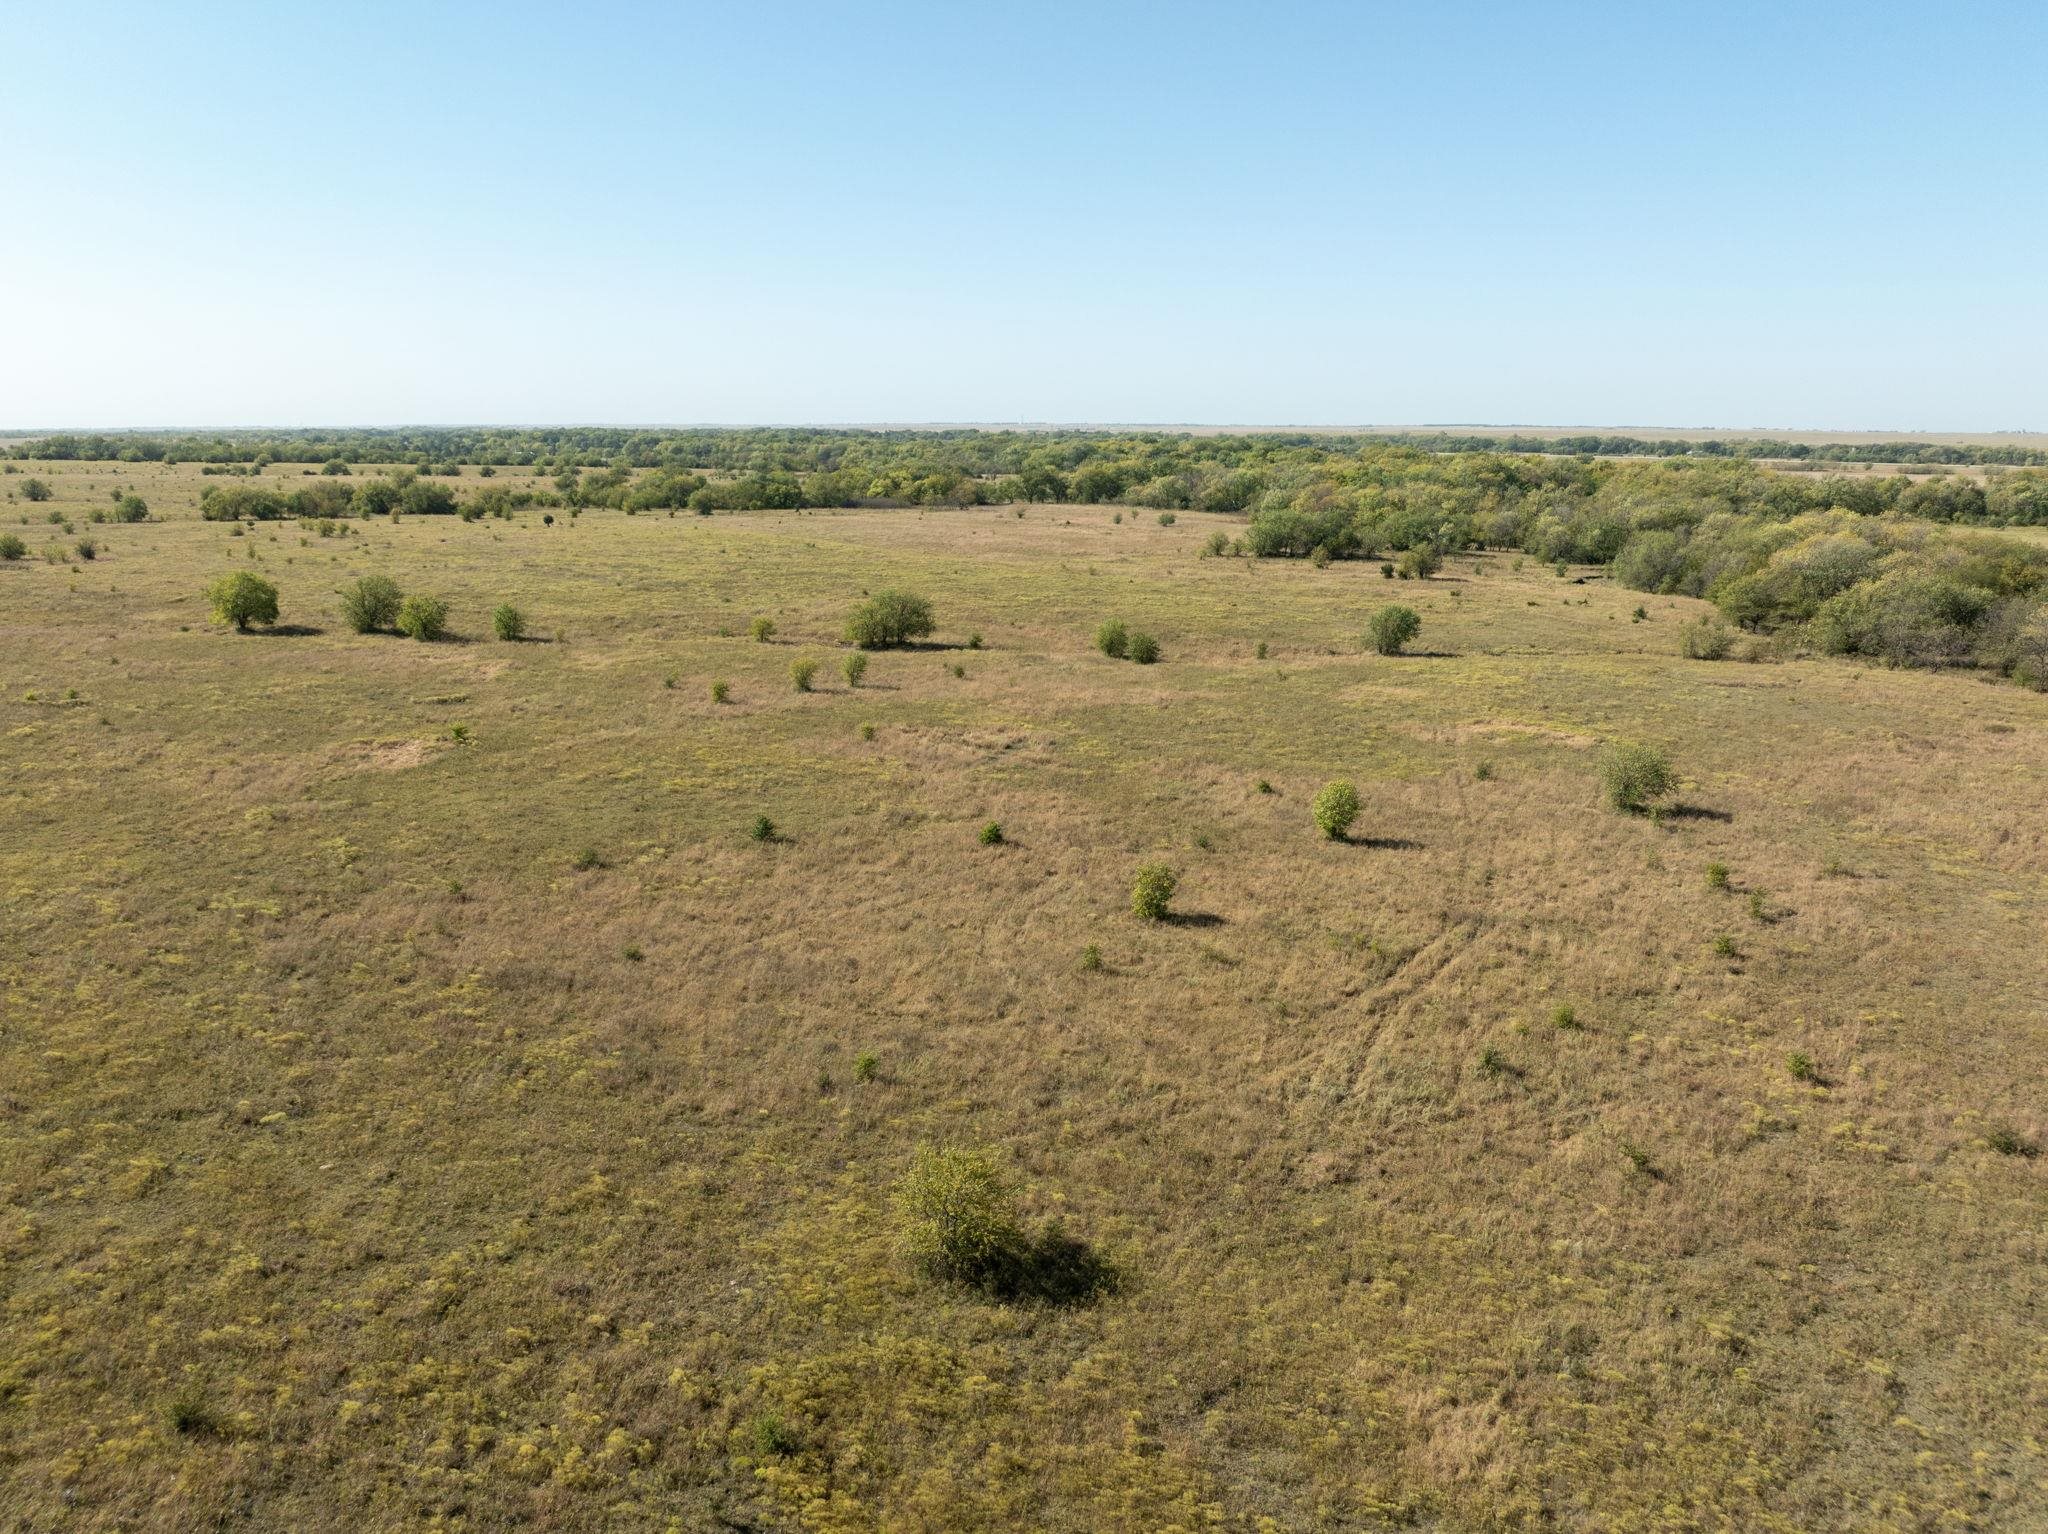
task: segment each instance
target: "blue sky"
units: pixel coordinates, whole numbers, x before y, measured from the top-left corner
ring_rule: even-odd
[[[1962,430],[2048,427],[2048,9],[2038,5],[1736,4],[811,5],[15,4],[0,19],[0,426],[451,422],[1064,421],[1263,423],[1459,422]]]

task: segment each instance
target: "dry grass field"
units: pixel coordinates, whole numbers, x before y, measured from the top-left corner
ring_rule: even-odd
[[[0,1526],[11,1529],[876,1530],[2042,1530],[2048,1507],[2048,1053],[2048,697],[1961,676],[1819,660],[1737,666],[1680,659],[1678,628],[1706,604],[1639,594],[1508,555],[1456,556],[1429,582],[1385,581],[1376,565],[1199,557],[1217,519],[1062,506],[1011,508],[353,522],[344,536],[199,522],[193,467],[35,464],[57,499],[0,506],[30,556],[0,567],[0,974]],[[1033,1220],[1056,1216],[1115,1270],[1115,1286],[1076,1303],[1004,1302],[922,1277],[905,1259],[891,1190],[921,1144],[993,1149]],[[449,599],[456,637],[434,645],[346,630],[334,589],[367,571]],[[885,585],[928,596],[939,633],[842,680],[846,612]],[[1604,807],[1594,759],[1619,738],[1662,746],[1685,781],[1657,821]],[[276,582],[283,627],[239,636],[209,624],[202,587],[235,567]],[[1321,839],[1309,800],[1342,775],[1365,801],[1354,841]],[[1366,617],[1396,599],[1423,617],[1412,655],[1363,652]],[[1131,915],[1132,874],[1154,860],[1180,874],[1173,921]],[[1108,660],[1090,642],[1108,616],[1160,637],[1158,666]],[[159,520],[88,529],[83,515],[132,485]],[[494,641],[488,613],[510,600],[533,637]],[[43,559],[90,531],[98,558]]]

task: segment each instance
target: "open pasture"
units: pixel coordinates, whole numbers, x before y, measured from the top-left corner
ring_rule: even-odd
[[[194,466],[33,464],[55,496],[0,508],[31,554],[0,568],[0,973],[0,1523],[19,1528],[1118,1530],[2039,1528],[2048,1518],[2047,1127],[2048,697],[1967,677],[1824,660],[1738,666],[1681,659],[1678,628],[1706,608],[1506,554],[1451,554],[1436,579],[1389,581],[1374,563],[1201,557],[1219,518],[1075,506],[353,522],[343,534],[198,522]],[[924,1277],[905,1260],[892,1192],[921,1144],[992,1149],[1033,1222],[1055,1218],[1114,1278],[1077,1297],[1004,1301]],[[348,632],[334,591],[365,572],[449,601],[451,640]],[[888,586],[929,598],[938,632],[844,679],[847,611]],[[1602,804],[1595,758],[1616,739],[1662,747],[1682,776],[1675,809],[1653,821]],[[202,588],[237,567],[276,583],[281,626],[240,636],[209,623]],[[1363,800],[1350,841],[1320,836],[1309,803],[1340,776]],[[1394,600],[1422,618],[1408,655],[1369,654],[1366,620]],[[1179,876],[1171,920],[1131,915],[1132,875],[1155,861]],[[1110,617],[1158,636],[1158,665],[1108,659],[1090,637]],[[158,520],[87,529],[82,516],[132,486]],[[98,541],[93,560],[45,561],[55,510]],[[494,640],[489,613],[511,602],[529,637]]]

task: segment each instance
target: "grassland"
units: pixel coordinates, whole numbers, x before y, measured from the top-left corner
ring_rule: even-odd
[[[0,1056],[0,1524],[21,1529],[1594,1530],[2038,1529],[2048,1524],[2048,1178],[2042,1084],[2048,1049],[2048,697],[1967,678],[1819,660],[1747,667],[1679,659],[1676,633],[1705,603],[1643,596],[1507,555],[1454,556],[1437,580],[1389,583],[1372,564],[1199,558],[1215,520],[1066,507],[356,523],[345,537],[197,522],[192,468],[39,464],[57,499],[0,506],[32,556],[0,568],[0,880],[7,916]],[[1090,1304],[1004,1304],[924,1280],[905,1263],[888,1194],[921,1142],[996,1148],[1034,1217],[1057,1215],[1120,1275]],[[885,584],[925,593],[941,621],[931,647],[880,654],[856,691],[836,671],[846,610]],[[349,634],[333,590],[370,570],[451,601],[455,642]],[[1661,745],[1684,774],[1680,811],[1655,822],[1602,807],[1595,748],[1620,737]],[[201,587],[237,567],[278,584],[285,628],[238,637],[208,624]],[[97,559],[46,562],[50,510],[79,517],[131,485],[161,520],[90,530]],[[1180,872],[1179,921],[1142,924],[1126,908],[1133,869],[1157,859]],[[1365,618],[1397,594],[1424,619],[1415,655],[1363,654]],[[1342,775],[1366,802],[1353,843],[1321,840],[1308,801]],[[1109,615],[1160,636],[1161,665],[1109,661],[1088,640]],[[536,638],[494,642],[487,614],[509,600]],[[802,655],[826,662],[810,695],[788,681]]]

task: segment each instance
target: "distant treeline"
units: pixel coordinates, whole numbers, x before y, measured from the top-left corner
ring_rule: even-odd
[[[829,472],[844,467],[910,465],[982,479],[1023,473],[1030,463],[1051,463],[1070,473],[1088,463],[1149,459],[1164,445],[1171,456],[1232,467],[1302,457],[1317,461],[1390,445],[1435,453],[1500,453],[1574,457],[1746,459],[1960,466],[2048,466],[2048,442],[2039,447],[1903,442],[1801,443],[1761,437],[1691,440],[1599,434],[1564,436],[1444,432],[1391,434],[1269,433],[1205,436],[1171,432],[999,431],[968,429],[868,431],[804,428],[654,429],[606,428],[399,428],[226,431],[209,433],[57,433],[29,439],[12,450],[19,458],[220,463],[353,463],[565,468],[691,468],[714,472]]]

